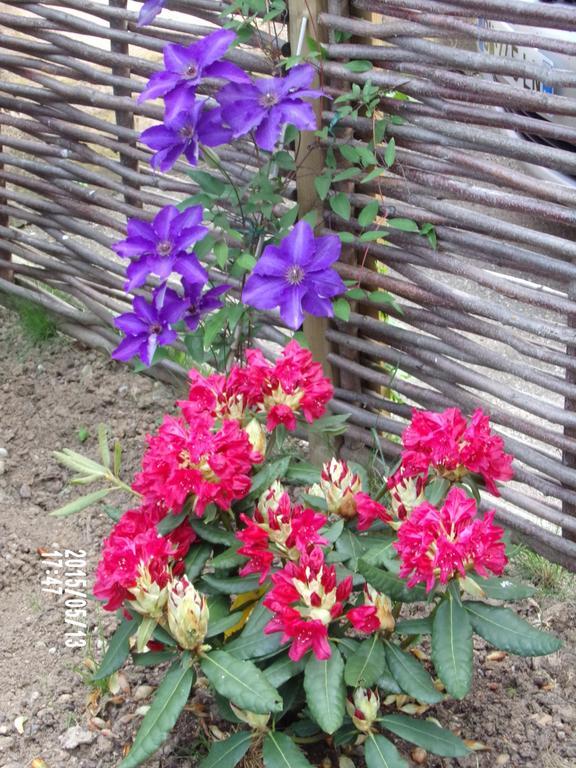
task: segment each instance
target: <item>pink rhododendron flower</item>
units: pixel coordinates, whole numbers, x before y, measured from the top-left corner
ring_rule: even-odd
[[[367,583],[364,588],[365,602],[364,604],[351,609],[346,615],[349,620],[356,629],[362,632],[370,634],[379,631],[393,631],[395,624],[395,620],[392,611],[392,604],[389,597],[378,592],[369,585]]]
[[[388,524],[392,519],[385,507],[371,498],[369,495],[363,492],[356,493],[355,499],[358,517],[357,526],[360,531],[368,530],[374,523],[377,519]]]
[[[155,526],[166,514],[159,505],[145,505],[141,508],[127,511],[115,526],[104,543],[102,556],[97,569],[94,593],[97,598],[107,601],[104,609],[112,611],[117,610],[125,600],[133,600],[135,596],[131,591],[137,587],[139,580],[144,579],[148,585],[155,584],[161,589],[165,587],[171,576],[173,563],[184,557],[196,536],[187,520],[166,536],[160,536]]]
[[[504,544],[501,540],[504,530],[493,524],[495,510],[488,511],[483,518],[476,518],[477,504],[462,489],[454,487],[449,491],[441,510],[426,502],[415,508],[409,518],[403,522],[398,531],[398,540],[394,545],[401,559],[400,577],[408,578],[408,586],[412,587],[419,582],[425,582],[427,591],[432,589],[438,580],[442,585],[458,575],[465,577],[467,571],[474,570],[480,575],[486,577],[489,571],[497,575],[501,574],[507,562]]]
[[[253,349],[247,351],[247,380],[245,386],[245,391],[251,403],[255,404],[259,410],[267,413],[267,428],[271,431],[281,424],[291,431],[296,428],[296,417],[301,413],[307,422],[311,423],[325,413],[326,405],[333,395],[333,388],[329,380],[324,376],[321,365],[315,362],[310,351],[303,348],[295,341],[291,341],[283,351],[275,365],[268,362],[260,351]]]
[[[165,415],[163,423],[155,435],[148,436],[149,445],[142,462],[142,472],[136,475],[133,488],[150,501],[163,501],[175,514],[180,512],[189,496],[192,496],[192,509],[197,516],[202,516],[208,504],[215,503],[220,509],[229,509],[233,501],[243,498],[249,492],[251,483],[250,473],[254,464],[262,461],[262,456],[253,450],[246,432],[234,421],[225,421],[219,429],[212,431],[213,421],[210,416],[198,417],[191,423]]]
[[[267,576],[275,556],[297,561],[309,545],[326,544],[327,540],[320,536],[318,532],[327,522],[327,517],[302,506],[292,504],[287,493],[283,493],[277,501],[273,496],[271,502],[263,511],[260,505],[256,510],[252,519],[243,514],[240,517],[247,527],[236,532],[236,537],[245,544],[237,551],[251,560],[239,571],[242,576],[252,573],[261,573],[260,583],[263,583]]]
[[[328,659],[331,654],[328,638],[328,624],[342,614],[344,603],[350,595],[352,588],[352,576],[348,577],[338,584],[334,566],[325,565],[323,551],[318,547],[314,547],[308,552],[303,553],[298,563],[290,562],[280,571],[271,575],[274,586],[264,600],[264,605],[274,614],[273,619],[265,626],[264,633],[282,632],[282,642],[292,641],[288,656],[294,661],[298,661],[310,648],[318,659]]]
[[[513,457],[505,453],[502,438],[491,433],[489,419],[480,409],[476,410],[468,424],[458,408],[450,408],[441,413],[418,411],[414,411],[411,423],[402,436],[403,447],[402,462],[405,473],[412,475],[427,473],[431,466],[442,476],[452,480],[459,480],[469,472],[481,474],[488,490],[495,495],[499,495],[495,484],[497,480],[505,481],[511,479],[513,473],[511,466]]]
[[[235,420],[242,424],[252,417],[247,412],[249,398],[246,393],[246,370],[235,365],[227,376],[216,373],[208,376],[204,376],[194,369],[189,372],[190,386],[188,400],[177,402],[185,418],[191,423],[199,416],[207,414],[218,420]]]

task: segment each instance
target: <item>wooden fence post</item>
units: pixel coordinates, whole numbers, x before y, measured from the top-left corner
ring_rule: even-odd
[[[318,212],[318,222],[322,223],[323,204],[315,190],[314,179],[324,171],[324,154],[315,137],[313,132],[302,132],[296,157],[297,170],[296,177],[297,194],[300,216],[312,211]],[[289,36],[292,54],[294,54],[301,33],[303,17],[307,17],[306,36],[323,43],[323,37],[317,21],[319,14],[324,10],[325,0],[288,0],[289,20]],[[325,374],[333,379],[333,371],[328,359],[330,345],[326,337],[328,319],[307,316],[304,323],[304,333],[314,358],[322,364]],[[320,126],[322,118],[323,99],[316,99],[312,104]],[[306,42],[304,42],[303,53],[307,50]],[[317,82],[311,87],[318,87]]]
[[[13,272],[9,267],[12,257],[10,250],[3,247],[0,250],[0,278],[11,281],[13,278]],[[0,179],[0,205],[7,205],[8,201],[6,196],[2,194],[2,188],[5,188],[7,182],[3,179]],[[9,214],[0,212],[0,226],[9,227]],[[1,140],[2,124],[0,119],[0,153],[3,153],[3,146]],[[0,162],[0,170],[3,170],[4,166],[2,162]]]
[[[134,130],[135,126],[134,116],[133,112],[123,109],[115,109],[116,125]],[[129,54],[129,43],[113,39],[109,42],[112,53]],[[138,160],[120,152],[120,161],[122,165],[134,171],[138,171]],[[130,65],[118,65],[112,67],[113,75],[129,78],[131,74]],[[111,29],[127,30],[127,21],[120,19],[110,18],[110,25]],[[131,89],[118,85],[113,85],[113,92],[115,96],[132,96]],[[142,208],[142,203],[127,191],[124,196],[126,203]],[[127,9],[127,0],[108,0],[111,8]],[[128,181],[123,182],[128,185]]]

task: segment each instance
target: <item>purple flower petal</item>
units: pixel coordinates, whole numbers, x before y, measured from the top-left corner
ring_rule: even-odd
[[[203,268],[194,254],[181,254],[175,261],[173,267],[174,271],[181,275],[192,283],[196,282],[197,283],[205,284],[208,279],[208,274],[204,268]]]
[[[141,27],[150,24],[158,14],[163,10],[164,0],[146,0],[141,7],[137,23],[137,26]]]
[[[301,130],[315,130],[317,127],[317,119],[311,104],[297,100],[285,100],[279,106],[282,122],[294,125]]]
[[[136,296],[133,301],[133,307],[137,315],[142,319],[149,324],[157,323],[158,319],[157,311],[154,305],[148,303],[144,297]]]
[[[140,350],[140,357],[142,361],[148,368],[151,364],[151,362],[158,345],[158,338],[157,334],[153,333],[147,337],[145,342],[142,346]]]
[[[194,52],[202,63],[203,67],[206,67],[224,56],[238,35],[232,30],[218,30],[193,44]]]
[[[129,237],[141,237],[148,240],[155,240],[155,234],[151,223],[138,219],[130,218],[127,222],[127,233]]]
[[[122,340],[111,354],[112,358],[120,361],[127,362],[137,355],[139,355],[143,344],[145,345],[147,337],[144,334],[139,336],[129,336]]]
[[[282,125],[286,122],[281,109],[272,109],[267,117],[260,124],[255,133],[255,139],[258,146],[265,150],[272,152],[281,135]]]
[[[159,151],[151,158],[150,162],[152,167],[163,172],[169,171],[174,165],[182,153],[185,146],[182,142],[182,144],[177,144]]]
[[[233,134],[231,130],[222,124],[222,113],[220,108],[213,109],[204,111],[198,121],[197,128],[199,141],[207,146],[212,147],[231,142]]]
[[[180,212],[176,206],[168,205],[163,207],[155,217],[153,223],[154,229],[161,241],[170,241],[171,227],[173,221],[178,217]]]
[[[317,270],[324,268],[328,268],[340,258],[342,244],[339,237],[335,235],[326,235],[315,239],[315,250],[313,264],[314,269]]]
[[[186,82],[182,82],[177,85],[166,95],[164,100],[165,106],[165,120],[168,122],[174,119],[180,112],[189,112],[196,98],[195,87],[191,84]]]
[[[204,76],[215,78],[225,79],[231,82],[242,83],[250,83],[250,78],[248,74],[238,66],[229,61],[218,61],[209,65],[204,71]]]
[[[279,306],[290,287],[285,280],[269,277],[264,277],[253,273],[246,281],[242,294],[242,301],[247,304],[257,309],[269,310]]]
[[[313,81],[316,73],[313,67],[308,64],[300,64],[290,69],[285,77],[281,81],[281,95],[285,96],[294,91],[309,87]]]
[[[120,258],[132,258],[136,256],[141,256],[154,252],[156,244],[154,240],[146,239],[139,237],[129,237],[112,245],[111,248]]]
[[[280,307],[280,314],[282,318],[291,329],[296,330],[302,325],[304,318],[302,308],[302,300],[305,289],[301,286],[290,286],[285,290]]]
[[[153,74],[142,92],[138,95],[138,102],[140,103],[146,100],[151,100],[164,96],[172,90],[179,81],[179,75],[170,72],[162,71]]]
[[[333,317],[333,305],[329,298],[322,298],[309,291],[304,295],[302,302],[302,309],[312,315],[320,317]]]
[[[177,137],[174,130],[163,125],[159,125],[157,126],[153,126],[143,131],[139,137],[141,142],[152,149],[157,150],[161,150],[171,146]]]
[[[195,66],[199,68],[200,57],[196,51],[196,45],[185,46],[177,44],[167,44],[164,48],[164,62],[166,70],[182,76],[191,65]]]
[[[309,257],[314,253],[315,240],[312,228],[308,222],[301,220],[294,226],[289,235],[284,238],[281,244],[282,250],[290,255],[290,262],[295,265],[300,265],[309,261]]]
[[[136,335],[146,333],[148,329],[148,323],[143,320],[136,314],[132,312],[128,312],[118,316],[114,319],[114,323],[117,328],[127,334],[132,335]]]
[[[209,231],[207,227],[203,226],[193,226],[184,230],[177,236],[172,238],[174,245],[174,251],[176,252],[185,250],[191,245],[204,238]]]
[[[331,297],[336,296],[346,291],[346,287],[341,277],[332,269],[317,271],[310,271],[308,274],[309,282],[314,284],[314,292],[321,297]]]
[[[147,259],[145,258],[137,261],[132,261],[126,270],[126,275],[128,279],[124,287],[126,291],[130,291],[143,285],[151,271]]]
[[[177,231],[180,231],[200,224],[203,218],[203,210],[201,205],[193,205],[180,212],[177,218],[173,222],[171,232],[172,236],[175,236]]]

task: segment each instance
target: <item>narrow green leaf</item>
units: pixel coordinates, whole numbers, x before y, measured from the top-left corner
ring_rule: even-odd
[[[361,242],[373,242],[384,238],[390,233],[386,230],[368,230],[370,231],[363,232],[360,236]]]
[[[113,450],[113,473],[115,477],[119,477],[121,468],[122,456],[122,448],[121,443],[117,440],[115,440]]]
[[[236,625],[242,617],[242,612],[237,610],[236,612],[230,613],[222,617],[209,621],[208,629],[206,637],[210,638],[222,633]]]
[[[241,594],[252,591],[258,588],[259,584],[259,579],[257,576],[253,577],[216,577],[208,574],[204,574],[203,579],[207,584],[222,594]]]
[[[106,424],[100,423],[98,426],[98,440],[103,466],[109,469],[111,466],[111,457],[108,442],[108,436]]]
[[[214,651],[202,657],[201,664],[202,670],[212,685],[219,693],[232,701],[236,706],[260,714],[282,711],[282,699],[279,693],[269,682],[263,672],[250,661],[242,660],[224,651]]]
[[[412,232],[419,233],[419,228],[418,224],[414,221],[410,219],[402,218],[394,218],[386,220],[387,226],[406,232]]]
[[[215,525],[205,524],[200,520],[194,519],[190,521],[191,526],[200,538],[212,544],[220,544],[230,546],[234,545],[237,541],[233,532],[225,530]]]
[[[399,621],[396,625],[395,629],[398,634],[416,636],[414,635],[428,634],[432,634],[433,624],[431,618],[425,618],[421,619],[411,619]]]
[[[392,675],[386,662],[385,662],[381,671],[381,673],[377,681],[378,688],[382,689],[384,693],[388,693],[399,694],[404,693]]]
[[[159,686],[152,700],[150,707],[143,720],[130,751],[125,759],[120,763],[119,768],[135,768],[140,765],[152,755],[168,737],[187,701],[194,681],[194,671],[189,662],[189,657],[185,656],[181,662],[175,662],[171,667]]]
[[[448,592],[436,610],[433,622],[432,643],[432,659],[437,673],[444,684],[448,693],[456,699],[463,699],[469,691],[471,686],[473,670],[473,653],[472,628],[466,611],[462,604]]]
[[[372,62],[368,60],[354,60],[344,64],[344,67],[349,71],[355,73],[363,73],[369,71],[373,68]]]
[[[535,588],[529,585],[514,582],[505,577],[493,577],[489,578],[476,578],[474,579],[488,598],[510,601],[521,600],[532,596],[536,592]]]
[[[370,225],[374,220],[378,214],[379,210],[379,204],[377,200],[373,200],[364,207],[360,213],[358,217],[358,222],[361,227],[366,227]]]
[[[424,703],[433,704],[437,703],[443,699],[443,695],[435,688],[432,679],[419,661],[411,654],[403,651],[397,646],[391,643],[386,643],[386,660],[391,673],[404,692]]]
[[[238,548],[243,545],[239,542],[236,545],[229,548],[212,559],[211,564],[215,570],[228,570],[232,568],[237,568],[243,565],[247,559],[246,557],[238,553]]]
[[[379,591],[387,595],[394,600],[404,602],[416,602],[426,600],[426,593],[424,587],[418,585],[412,588],[407,587],[406,581],[392,573],[374,567],[368,564],[363,557],[358,562],[358,570],[366,579],[369,584]]]
[[[228,307],[224,307],[211,315],[204,325],[204,348],[209,349],[220,332],[223,330],[227,323],[228,315]]]
[[[235,656],[241,659],[261,658],[279,650],[281,645],[279,633],[265,634],[263,630],[266,625],[272,619],[272,615],[264,605],[261,600],[258,605],[254,608],[242,633],[231,642],[226,645],[226,649]]]
[[[351,145],[347,144],[342,144],[338,146],[340,153],[344,158],[344,159],[353,164],[357,163],[359,159],[359,152],[357,148]]]
[[[408,768],[408,764],[402,757],[394,745],[387,739],[380,735],[370,734],[365,746],[365,759],[367,768]]]
[[[265,768],[312,768],[312,766],[306,758],[300,749],[286,733],[275,731],[267,734],[264,740],[263,749],[263,757]]]
[[[362,642],[355,654],[348,658],[345,668],[344,677],[346,684],[353,687],[370,687],[377,681],[381,674],[385,661],[385,654],[382,642],[378,634],[374,633],[370,638]]]
[[[150,652],[138,653],[132,655],[132,660],[135,665],[145,667],[155,666],[164,662],[173,660],[175,656],[176,651],[172,649],[170,650],[166,650]]]
[[[357,176],[361,173],[361,169],[357,167],[350,167],[336,174],[333,179],[334,182],[346,181]]]
[[[338,649],[331,643],[331,657],[324,661],[318,659],[312,654],[306,665],[304,679],[304,688],[308,706],[313,717],[321,728],[328,734],[332,734],[341,727],[344,719],[346,690],[344,679],[344,662]]]
[[[387,143],[384,155],[384,160],[387,167],[390,167],[394,164],[396,156],[396,147],[395,140],[392,136]]]
[[[417,719],[399,714],[390,714],[381,718],[379,722],[385,728],[406,741],[417,745],[434,754],[447,757],[462,757],[470,754],[470,750],[463,741],[448,730],[441,727],[430,721]]]
[[[241,731],[222,741],[215,742],[212,746],[207,756],[199,763],[199,768],[234,768],[244,756],[249,749],[252,739],[252,732]]]
[[[81,497],[55,510],[50,513],[51,516],[63,518],[79,512],[95,504],[105,498],[113,489],[101,489]]]
[[[91,678],[96,681],[105,679],[120,668],[129,656],[129,638],[137,631],[140,622],[139,618],[130,620],[124,618],[109,640],[106,652],[98,668]]]
[[[192,545],[185,558],[185,570],[187,578],[191,582],[195,581],[196,579],[201,573],[205,564],[210,557],[212,552],[212,546],[204,542],[200,542]]]
[[[558,650],[562,644],[561,640],[552,634],[538,630],[517,616],[514,612],[507,608],[487,605],[481,602],[465,601],[464,606],[469,615],[474,631],[495,647],[521,656],[537,656],[550,654]]]
[[[340,192],[329,199],[331,209],[339,216],[347,221],[350,219],[351,213],[351,205],[349,199],[343,192]]]
[[[253,477],[251,486],[250,495],[258,495],[270,486],[274,480],[282,480],[288,471],[290,464],[291,456],[285,456],[277,460],[267,464],[265,468],[256,473]]]

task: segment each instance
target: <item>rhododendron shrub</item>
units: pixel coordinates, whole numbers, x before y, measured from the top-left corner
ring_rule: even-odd
[[[103,678],[118,669],[132,653],[137,663],[169,665],[122,768],[139,765],[158,748],[198,684],[212,688],[222,718],[230,721],[230,735],[212,745],[201,766],[235,766],[250,748],[256,757],[262,748],[265,766],[312,765],[293,738],[303,734],[317,742],[329,738],[332,748],[363,747],[367,767],[408,765],[386,732],[447,758],[467,755],[467,743],[438,724],[432,707],[448,697],[463,698],[471,689],[474,633],[495,647],[521,655],[543,655],[559,648],[558,639],[529,625],[500,603],[529,596],[530,589],[504,576],[507,560],[503,529],[494,523],[494,509],[479,509],[478,492],[497,493],[496,482],[511,475],[511,459],[483,413],[475,412],[470,421],[454,408],[439,414],[416,411],[403,436],[400,463],[387,477],[368,477],[362,467],[333,457],[321,467],[310,465],[279,433],[323,418],[333,388],[309,353],[293,341],[273,363],[254,349],[226,375],[191,372],[189,394],[150,436],[131,489],[140,501],[121,516],[104,543],[93,592],[107,611],[118,611],[121,621],[95,678]],[[270,759],[274,743],[288,762]],[[289,409],[291,418],[276,418],[279,405]],[[424,637],[431,652],[419,646]]]

